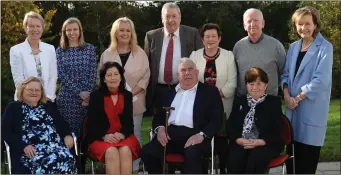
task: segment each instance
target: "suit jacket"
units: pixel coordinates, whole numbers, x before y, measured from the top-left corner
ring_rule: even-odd
[[[286,61],[284,72],[281,78],[282,85],[286,82],[288,85],[288,89],[291,96],[296,96],[302,91],[306,94],[307,98],[304,100],[293,110],[286,108],[285,113],[288,118],[292,123],[294,130],[294,139],[302,143],[317,146],[321,146],[323,145],[326,132],[328,112],[331,93],[333,56],[333,46],[319,33],[316,37],[306,53],[302,61],[295,77],[294,77],[297,59],[299,53],[301,48],[302,40],[299,40],[291,44],[288,51]]]
[[[235,90],[237,83],[237,72],[233,54],[232,52],[224,49],[220,48],[220,53],[219,57],[215,60],[215,63],[217,72],[216,87],[221,90],[224,95],[224,98],[222,98],[223,103],[224,107],[224,111],[226,114],[226,118],[227,120],[231,112],[233,103]],[[196,64],[197,68],[199,71],[199,76],[198,74],[199,81],[204,83],[204,75],[205,71],[206,63],[207,62],[203,56],[203,48],[196,51],[193,51],[190,57],[191,60]]]
[[[10,48],[10,62],[11,70],[16,89],[20,83],[26,78],[33,76],[38,77],[35,60],[33,54],[31,54],[32,51],[27,39],[23,42]],[[44,83],[43,86],[47,97],[52,100],[56,99],[56,94],[57,72],[57,67],[56,54],[54,46],[40,41],[39,44],[40,53],[40,58],[42,69],[42,79]],[[18,100],[16,96],[17,91],[15,91],[14,100]]]
[[[205,133],[211,139],[218,131],[220,127],[222,121],[223,111],[223,106],[222,101],[220,97],[218,89],[215,87],[211,86],[198,82],[198,86],[193,107],[193,127],[198,133],[201,131]],[[155,115],[152,122],[153,130],[159,126],[165,126],[165,121],[166,113],[164,109],[159,109]],[[175,97],[176,93],[175,89],[173,89],[169,94],[165,95],[164,102],[162,106],[170,106],[173,101]]]
[[[124,67],[125,71],[124,76],[126,80],[127,83],[131,89],[133,89],[137,86],[145,90],[140,92],[136,95],[137,99],[133,104],[133,115],[136,116],[141,114],[146,111],[146,105],[145,101],[147,88],[149,82],[150,74],[149,64],[147,56],[144,51],[143,49],[138,46],[137,47],[137,51],[132,53],[129,57]],[[118,51],[112,52],[110,50],[106,49],[102,54],[98,68],[98,81],[99,79],[99,71],[103,65],[104,64],[109,61],[118,62],[121,66],[122,64]]]
[[[164,36],[164,27],[149,31],[146,34],[144,42],[144,49],[148,57],[151,74],[150,81],[148,86],[147,95],[147,105],[150,109],[152,106],[152,101],[154,93],[154,88],[158,81],[161,52],[162,52],[162,47]],[[203,46],[198,30],[192,27],[187,26],[183,25],[180,25],[179,31],[181,46],[181,57],[189,57],[192,51],[202,48]]]
[[[2,120],[1,125],[2,135],[2,139],[6,141],[10,147],[11,160],[12,164],[12,173],[16,174],[19,173],[24,173],[28,174],[31,172],[23,166],[22,166],[20,162],[21,156],[24,152],[24,149],[27,145],[22,140],[22,134],[23,136],[22,129],[23,121],[25,116],[24,115],[21,108],[22,102],[16,101],[9,103],[6,107]],[[59,113],[55,104],[51,102],[47,102],[44,106],[47,112],[53,119],[55,126],[57,132],[62,140],[63,141],[64,136],[71,135],[71,129],[69,125]]]
[[[263,139],[267,144],[282,144],[283,142],[281,138],[281,134],[283,123],[283,115],[281,107],[281,101],[280,97],[268,95],[264,101],[256,106],[255,111],[254,118],[255,124],[258,130],[259,134],[259,139]],[[250,105],[249,107],[246,96],[239,98],[243,100],[235,100],[233,106],[233,107],[227,126],[228,131],[228,135],[231,140],[234,144],[237,138],[242,138],[242,135],[244,120],[246,116],[250,109]]]
[[[87,115],[88,119],[87,124],[87,133],[86,140],[88,144],[92,143],[96,140],[103,140],[102,137],[105,136],[109,128],[110,128],[110,124],[106,113],[104,107],[104,99],[105,93],[99,90],[95,90],[90,94],[90,98]],[[133,133],[133,114],[132,99],[132,95],[130,91],[124,90],[123,94],[124,96],[124,107],[123,111],[119,116],[122,127],[120,131],[126,138]]]

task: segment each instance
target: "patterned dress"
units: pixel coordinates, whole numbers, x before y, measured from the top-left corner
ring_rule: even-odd
[[[92,89],[95,84],[96,74],[96,54],[94,46],[90,44],[87,44],[83,47],[71,47],[67,49],[61,49],[59,46],[56,51],[57,58],[57,62],[58,76],[60,80],[61,84],[60,88],[59,93],[56,100],[58,108],[61,114],[70,125],[72,132],[79,133],[81,126],[83,120],[86,114],[87,110],[81,106],[82,100],[80,97],[80,93],[83,91],[91,92]]]
[[[45,110],[43,105],[41,104],[36,107],[31,107],[24,103],[21,107],[24,117],[22,129],[23,134],[22,139],[25,144],[29,145],[33,145],[36,149],[36,155],[31,159],[24,154],[23,154],[21,158],[21,162],[25,167],[29,168],[32,174],[63,174],[67,173],[70,174],[75,173],[75,160],[69,149],[65,146],[57,132],[54,124],[53,119]]]

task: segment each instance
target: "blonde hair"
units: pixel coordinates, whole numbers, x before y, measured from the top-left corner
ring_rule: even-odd
[[[119,25],[124,22],[129,24],[131,29],[131,38],[129,43],[131,51],[134,52],[138,51],[137,50],[137,37],[136,32],[134,27],[134,23],[130,19],[126,17],[123,17],[118,19],[113,23],[110,34],[111,42],[109,48],[110,51],[113,52],[117,50],[117,40],[116,35],[118,28],[119,30]]]
[[[18,101],[23,102],[24,98],[23,100],[23,92],[27,85],[28,84],[32,82],[36,82],[40,83],[41,91],[41,97],[40,102],[45,103],[47,102],[47,98],[45,94],[45,93],[41,80],[39,78],[31,76],[32,77],[29,77],[23,80],[23,82],[21,82],[17,88],[17,95]]]
[[[33,11],[29,11],[31,12],[26,13],[24,17],[23,23],[23,27],[26,32],[26,29],[29,17],[30,18],[35,18],[40,20],[42,25],[42,29],[44,29],[45,26],[43,17],[39,14]]]
[[[301,19],[303,16],[308,15],[312,16],[313,23],[316,25],[316,28],[313,33],[313,37],[314,37],[321,31],[322,27],[319,17],[318,11],[313,7],[308,6],[306,7],[300,8],[296,10],[292,16],[291,20],[293,29],[295,30],[296,35],[300,37],[296,31],[297,31],[296,26],[295,24],[297,20]]]
[[[79,46],[85,46],[85,44],[86,44],[84,40],[83,29],[81,23],[79,19],[74,17],[70,17],[64,22],[61,31],[62,35],[61,36],[60,43],[60,47],[63,49],[67,49],[69,46],[69,41],[66,35],[66,26],[69,24],[75,23],[78,24],[79,28],[79,34],[80,34],[78,42]]]

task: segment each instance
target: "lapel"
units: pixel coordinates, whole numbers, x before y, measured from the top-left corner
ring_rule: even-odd
[[[220,84],[220,82],[222,77],[226,77],[227,75],[227,63],[226,59],[230,59],[225,55],[222,55],[222,48],[219,47],[220,51],[220,53],[219,57],[215,60],[216,70],[217,71],[216,84]],[[225,79],[224,81],[226,81]]]
[[[202,88],[203,83],[199,82],[198,81],[198,85],[196,95],[194,100],[193,111],[193,125],[194,129],[197,123],[196,120],[199,116],[201,116],[202,113],[200,109],[202,109],[201,105],[205,104],[203,102],[205,101],[204,97],[204,93],[201,92],[203,87]]]
[[[164,31],[163,27],[160,31],[159,29],[155,34],[155,50],[156,48],[155,52],[156,64],[156,68],[157,70],[156,71],[158,75],[159,70],[161,55],[163,42],[164,36]]]
[[[140,66],[143,63],[140,63],[138,58],[135,56],[137,56],[137,52],[135,53],[132,52],[129,57],[124,67],[125,71],[125,75],[127,76],[139,70]],[[120,58],[119,59],[120,61]]]
[[[187,52],[186,47],[186,41],[185,43],[186,39],[185,39],[186,37],[186,33],[183,27],[180,25],[179,30],[180,39],[181,49],[181,57],[184,57],[186,54],[186,50]]]
[[[44,46],[40,40],[39,43],[39,47],[41,51],[40,53],[40,57],[42,76],[44,80],[48,80],[49,79],[45,76],[48,76],[47,73],[49,71],[49,67],[50,61],[51,56],[49,56],[49,52],[48,48]]]
[[[310,62],[317,51],[318,51],[322,41],[323,41],[323,38],[321,34],[319,33],[316,37],[313,42],[309,48],[307,52],[303,58],[303,59],[300,66],[299,65],[299,69],[298,69],[296,77],[301,73],[299,72],[302,72],[306,65]],[[297,61],[297,58],[296,59]],[[296,65],[296,62],[295,63]]]
[[[300,40],[294,45],[291,57],[292,59],[289,72],[290,72],[289,76],[292,81],[294,80],[295,69],[296,67],[297,58],[301,48],[302,40]]]

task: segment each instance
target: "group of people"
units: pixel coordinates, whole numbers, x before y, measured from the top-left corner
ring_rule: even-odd
[[[253,8],[246,10],[243,16],[243,25],[248,35],[236,43],[232,52],[219,47],[222,35],[219,25],[211,23],[203,25],[200,31],[192,27],[181,25],[181,12],[178,4],[170,2],[163,5],[161,12],[163,27],[147,32],[143,50],[137,43],[137,38],[133,22],[127,17],[119,18],[113,23],[110,33],[110,45],[102,54],[97,67],[95,47],[85,42],[81,22],[76,18],[67,18],[62,27],[60,43],[58,48],[40,41],[44,26],[44,19],[36,12],[30,12],[25,15],[23,26],[27,35],[26,41],[10,48],[10,65],[16,89],[15,101],[7,105],[2,121],[2,138],[11,146],[12,166],[12,173],[76,173],[77,169],[74,152],[69,149],[73,147],[72,131],[86,142],[89,157],[105,163],[106,174],[130,174],[139,168],[141,158],[149,174],[162,173],[164,150],[168,153],[179,153],[184,156],[183,173],[199,174],[203,173],[203,157],[209,154],[211,140],[218,132],[223,120],[227,120],[226,131],[228,138],[227,155],[220,155],[219,158],[227,157],[227,173],[263,173],[271,159],[277,156],[283,151],[284,143],[281,137],[283,114],[278,89],[282,88],[284,95],[285,115],[290,121],[293,129],[295,152],[295,165],[296,173],[315,174],[320,152],[325,137],[332,79],[333,47],[320,33],[321,25],[317,10],[311,7],[304,7],[296,10],[292,17],[292,25],[301,39],[291,44],[287,53],[280,41],[262,32],[265,22],[261,11]],[[145,111],[153,116],[152,129],[156,136],[147,144],[142,147],[141,136],[141,123]],[[162,107],[174,107],[166,121],[166,110]],[[60,79],[60,89],[56,97],[57,79]],[[293,165],[288,163],[289,172]]]

